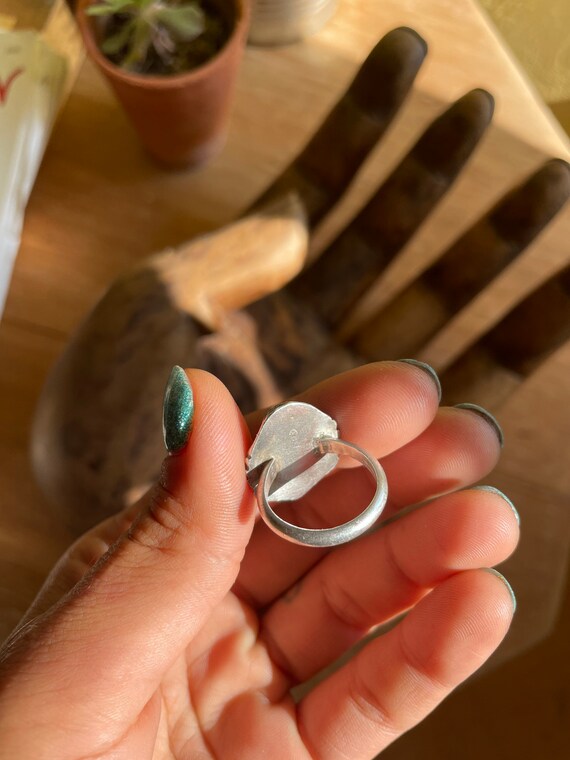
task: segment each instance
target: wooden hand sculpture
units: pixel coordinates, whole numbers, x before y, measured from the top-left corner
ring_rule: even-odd
[[[309,233],[337,202],[404,102],[427,52],[426,44],[413,30],[402,28],[388,33],[368,56],[351,85],[302,152],[264,194],[244,218],[221,230],[156,256],[115,282],[81,327],[50,375],[38,407],[33,436],[33,458],[37,478],[66,525],[78,534],[136,497],[157,475],[163,455],[160,412],[164,387],[173,364],[205,368],[222,378],[244,411],[274,403],[329,375],[370,360],[399,358],[413,354],[503,269],[541,232],[570,196],[570,170],[564,161],[553,159],[506,196],[356,335],[345,318],[384,268],[395,259],[461,172],[492,119],[493,97],[481,89],[465,94],[434,121],[351,223],[316,261],[302,271]],[[455,400],[490,372],[507,371],[515,383],[567,337],[570,323],[570,287],[568,273],[547,284],[556,293],[555,302],[545,290],[523,304],[449,371],[450,398]],[[548,330],[537,329],[530,312],[552,308]],[[531,339],[518,341],[519,323]]]

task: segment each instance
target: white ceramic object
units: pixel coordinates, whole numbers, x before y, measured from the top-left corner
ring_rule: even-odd
[[[291,43],[313,34],[323,27],[332,16],[338,4],[338,0],[252,0],[252,16],[248,42],[259,45],[277,45]]]

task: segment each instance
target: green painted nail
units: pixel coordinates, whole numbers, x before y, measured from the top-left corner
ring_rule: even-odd
[[[469,490],[478,490],[493,493],[501,497],[508,505],[511,509],[515,516],[518,524],[520,527],[520,517],[518,512],[512,501],[501,491],[497,488],[493,486],[487,485],[478,485],[473,487]]]
[[[516,610],[517,606],[516,598],[512,587],[505,577],[499,572],[493,568],[482,568],[487,572],[493,575],[502,581],[507,588],[510,594],[513,606],[513,615]]]
[[[498,438],[501,448],[504,446],[504,436],[502,428],[497,420],[489,411],[478,405],[470,403],[455,404],[455,408],[464,409],[473,412],[488,422],[495,432]]]
[[[422,370],[427,374],[428,374],[436,386],[438,394],[438,401],[441,401],[442,395],[442,390],[440,381],[438,376],[435,370],[428,364],[415,359],[404,358],[399,360],[399,362],[408,364],[416,367]]]
[[[163,409],[163,433],[165,445],[168,451],[172,453],[180,450],[186,445],[191,431],[194,414],[194,403],[192,390],[185,372],[180,366],[174,366],[169,377],[165,393]]]

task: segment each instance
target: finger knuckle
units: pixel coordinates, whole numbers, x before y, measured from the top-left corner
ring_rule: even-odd
[[[352,675],[348,690],[349,699],[357,712],[364,718],[367,723],[371,723],[386,736],[399,735],[402,731],[395,714],[381,698],[381,692],[377,684],[370,683],[370,673],[363,670],[356,659],[355,666],[351,671]]]
[[[408,641],[405,634],[405,626],[400,626],[397,630],[397,640],[402,660],[408,670],[416,683],[421,684],[425,692],[431,694],[448,692],[453,688],[451,684],[444,682],[440,675],[438,676],[439,669],[436,661],[421,658],[414,647]]]
[[[181,503],[160,484],[151,495],[147,509],[138,517],[127,532],[127,539],[140,547],[167,555],[176,553],[179,542],[180,536],[186,532],[187,524],[185,517],[185,511]]]
[[[359,632],[367,629],[375,623],[373,612],[357,601],[354,589],[350,590],[346,588],[341,580],[337,578],[336,580],[322,579],[321,592],[325,603],[330,613],[343,627],[355,630]]]

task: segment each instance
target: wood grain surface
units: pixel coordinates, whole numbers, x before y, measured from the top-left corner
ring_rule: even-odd
[[[165,173],[144,157],[124,116],[98,74],[86,63],[58,122],[28,208],[23,239],[0,332],[0,638],[13,627],[68,539],[32,480],[28,455],[32,412],[48,370],[79,323],[114,278],[147,255],[229,222],[245,209],[298,152],[350,80],[367,52],[384,33],[400,24],[413,27],[427,40],[431,50],[404,108],[346,196],[316,232],[311,255],[317,255],[371,195],[381,178],[386,177],[430,121],[455,99],[474,87],[486,87],[497,99],[493,124],[459,180],[407,247],[348,316],[351,325],[361,324],[413,280],[500,196],[551,157],[569,157],[568,143],[473,0],[342,0],[337,15],[320,34],[302,44],[279,49],[248,49],[242,69],[228,144],[222,154],[201,174]],[[522,549],[532,541],[532,567],[514,557],[505,568],[522,606],[533,604],[537,620],[551,622],[553,602],[563,599],[568,547],[570,475],[564,456],[570,434],[569,396],[570,346],[563,346],[522,385],[517,382],[498,412],[507,440],[503,460],[490,482],[506,489],[520,510],[523,526]],[[484,674],[447,701],[435,715],[385,753],[389,758],[533,758],[566,758],[570,705],[567,642],[570,636],[569,602],[566,598],[556,628],[540,632],[549,637],[531,651]],[[438,332],[418,356],[443,370],[526,294],[569,261],[570,213],[567,208],[515,262]],[[536,602],[554,566],[557,580],[546,610]],[[515,625],[511,637],[524,635]]]

